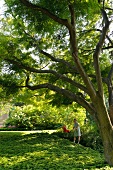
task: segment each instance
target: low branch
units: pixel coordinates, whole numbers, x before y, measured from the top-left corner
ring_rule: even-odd
[[[72,85],[82,90],[86,93],[89,94],[89,91],[86,89],[87,88],[82,85],[78,83],[77,83],[71,79],[61,74],[56,72],[57,71],[51,70],[40,70],[26,66],[21,63],[11,59],[7,59],[8,62],[9,60],[9,62],[14,64],[15,65],[16,65],[20,68],[24,69],[31,72],[36,73],[48,74],[48,73],[52,74],[56,77],[58,78],[56,79],[60,79],[71,84]]]
[[[42,88],[46,88],[54,91],[62,95],[67,97],[73,101],[77,102],[79,104],[85,108],[87,109],[85,110],[87,110],[93,115],[94,115],[96,111],[95,110],[91,104],[89,103],[84,99],[83,98],[76,95],[70,91],[65,89],[62,89],[58,87],[48,83],[44,83],[46,84],[35,85],[37,86],[31,86],[27,85],[25,86],[31,90],[37,90]]]

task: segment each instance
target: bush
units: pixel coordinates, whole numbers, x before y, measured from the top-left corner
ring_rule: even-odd
[[[59,127],[60,125],[61,127],[61,123],[59,123],[56,115],[54,114],[56,113],[50,113],[49,111],[47,112],[37,110],[37,108],[33,108],[32,106],[25,106],[23,107],[16,107],[10,112],[10,116],[9,117],[5,122],[5,127],[14,126],[17,128],[29,130],[42,129],[55,129]]]

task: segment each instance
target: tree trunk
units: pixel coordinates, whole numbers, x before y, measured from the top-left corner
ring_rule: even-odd
[[[109,115],[113,126],[113,89],[112,80],[108,85],[109,99]]]
[[[113,126],[113,104],[109,106],[109,113],[112,124]]]
[[[113,166],[113,128],[108,112],[103,102],[101,97],[97,97],[96,107],[97,109],[97,114],[98,124],[100,132],[101,135],[104,148],[104,151],[105,159],[109,165]]]
[[[104,148],[104,151],[105,159],[109,165],[113,166],[113,130],[109,125],[109,120],[106,120],[105,120],[105,116],[103,119],[104,119],[104,122],[107,121],[105,122],[107,123],[102,126],[101,124],[104,124],[101,122],[99,122],[100,124],[100,126],[99,127],[102,139]],[[103,116],[102,115],[101,113],[102,118]]]

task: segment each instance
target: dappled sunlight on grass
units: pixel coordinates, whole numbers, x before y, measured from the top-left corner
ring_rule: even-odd
[[[66,139],[59,138],[57,135],[45,133],[34,133],[32,134],[14,133],[8,132],[10,133],[0,133],[1,142],[0,145],[0,170],[31,170],[56,170],[54,169],[61,170],[66,169],[77,170],[82,169],[80,170],[87,169],[104,169],[105,167],[109,168],[110,167],[105,164],[104,163],[104,159],[103,155],[95,151],[90,148],[85,147],[81,145],[75,144]]]

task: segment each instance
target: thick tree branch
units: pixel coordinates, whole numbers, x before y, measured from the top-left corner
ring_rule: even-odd
[[[62,19],[50,12],[49,10],[38,5],[33,4],[31,3],[27,0],[20,0],[21,4],[22,3],[27,7],[31,9],[39,11],[46,15],[52,19],[56,22],[62,25],[65,25],[68,29],[70,26],[70,25],[67,19]]]
[[[47,74],[49,73],[54,75],[57,79],[60,79],[71,84],[76,87],[82,90],[86,93],[89,94],[89,91],[86,89],[87,88],[82,85],[78,83],[77,83],[71,79],[61,74],[56,72],[57,71],[51,70],[40,70],[26,66],[19,62],[11,59],[6,59],[8,62],[13,63],[13,64],[18,66],[18,67],[34,73],[38,73]]]
[[[108,78],[111,82],[113,78],[113,77],[113,63],[110,71],[108,75]]]
[[[72,3],[69,7],[71,16],[71,26],[69,30],[70,40],[71,50],[72,54],[77,70],[81,76],[83,80],[85,85],[86,85],[86,87],[89,91],[90,97],[91,95],[93,99],[95,95],[95,91],[91,82],[88,77],[88,76],[85,72],[83,67],[82,66],[78,56],[78,46],[76,34],[76,19],[74,9],[74,7]]]
[[[113,82],[112,84],[113,80],[113,63],[110,70],[110,71],[107,78],[105,79],[105,83],[106,83],[108,87],[108,91],[109,97],[108,99],[109,103],[109,115],[112,123],[113,125]]]
[[[103,92],[102,81],[100,68],[99,63],[99,58],[100,52],[102,48],[103,44],[105,40],[106,35],[109,28],[109,24],[110,24],[108,20],[106,12],[102,9],[101,12],[102,10],[103,19],[105,23],[105,25],[102,30],[102,34],[101,35],[98,43],[96,47],[96,49],[93,55],[94,61],[94,65],[96,74],[96,78],[98,87],[98,92],[99,92],[101,96],[103,96]]]
[[[94,89],[93,85],[90,80],[88,76],[84,70],[84,69],[81,64],[78,58],[76,56],[75,59],[78,71],[80,74],[86,86],[86,87],[89,91],[90,96],[92,99],[92,101],[95,99],[96,93]],[[74,54],[73,53],[73,55],[74,55]]]
[[[107,80],[108,89],[109,95],[109,105],[113,105],[113,85],[112,81],[113,77],[113,63],[112,66],[108,75]]]
[[[54,91],[65,96],[81,105],[93,115],[94,115],[96,111],[95,110],[92,105],[84,100],[83,98],[76,95],[70,91],[65,89],[62,89],[58,87],[48,83],[44,83],[46,84],[42,84],[34,86],[30,86],[27,84],[26,83],[26,87],[30,89],[31,90],[37,90],[42,88],[46,88]]]
[[[70,3],[69,4],[69,8],[71,16],[71,25],[74,26],[75,26],[75,17],[73,5]]]
[[[50,54],[42,50],[39,51],[39,52],[44,55],[51,59],[53,61],[61,63],[65,65],[69,68],[70,68],[74,71],[77,72],[77,70],[75,66],[74,66],[70,63],[62,59],[56,58]]]

